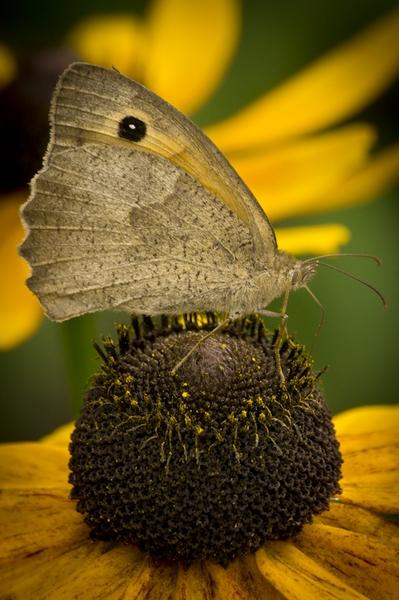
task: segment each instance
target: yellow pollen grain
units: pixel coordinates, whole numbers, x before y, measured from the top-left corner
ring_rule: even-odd
[[[259,395],[256,399],[256,401],[257,405],[263,408],[265,408],[265,404],[263,398],[260,396]]]
[[[185,391],[183,391],[181,395],[182,395],[183,398],[187,398],[191,396],[190,395],[189,392]]]

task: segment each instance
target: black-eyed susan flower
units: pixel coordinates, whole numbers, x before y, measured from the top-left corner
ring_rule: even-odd
[[[369,157],[376,135],[374,129],[366,124],[352,124],[324,133],[319,132],[352,115],[383,92],[398,72],[399,60],[396,40],[399,34],[399,12],[393,11],[359,35],[228,119],[207,129],[207,133],[227,156],[256,196],[272,221],[303,214],[320,212],[365,201],[376,196],[398,176],[399,146],[392,146],[374,157]],[[149,3],[146,18],[140,18],[131,14],[93,15],[79,22],[66,36],[65,45],[78,57],[89,62],[118,68],[123,73],[142,82],[185,113],[193,113],[206,102],[221,81],[232,58],[239,38],[241,14],[239,0],[206,1],[154,0]],[[276,230],[280,248],[294,254],[334,252],[349,240],[350,233],[344,225],[337,223]],[[1,312],[2,321],[12,324],[15,316],[12,310]],[[32,313],[32,322],[27,324],[25,336],[29,336],[37,321],[36,313]],[[22,279],[18,279],[15,289],[22,288]],[[17,335],[15,343],[23,337]]]
[[[15,194],[2,197],[0,204],[0,229],[1,233],[0,246],[0,276],[3,283],[0,301],[1,328],[0,337],[0,349],[7,349],[19,343],[34,332],[40,320],[41,311],[37,301],[33,295],[24,284],[28,271],[25,264],[18,255],[17,248],[23,236],[23,232],[18,213],[20,204],[25,198],[24,194]],[[14,79],[16,71],[16,62],[11,52],[7,46],[0,44],[0,90]]]
[[[0,316],[2,325],[0,335],[0,349],[8,349],[23,340],[35,330],[40,320],[41,311],[37,301],[31,292],[27,290],[24,281],[28,273],[26,266],[17,253],[17,247],[24,235],[18,214],[20,204],[24,199],[24,195],[15,194],[2,197],[0,205],[0,229],[1,233],[0,246],[0,276],[3,283],[0,301]],[[0,89],[8,84],[14,78],[16,71],[16,63],[12,54],[8,47],[0,44]]]
[[[397,407],[368,407],[350,410],[334,419],[338,439],[305,350],[290,339],[281,347],[281,361],[286,381],[283,387],[276,367],[273,341],[256,318],[236,323],[203,343],[174,376],[170,370],[203,329],[214,326],[212,314],[205,319],[192,315],[181,320],[133,321],[133,330],[120,326],[117,344],[108,338],[99,350],[103,360],[100,372],[93,380],[74,430],[68,425],[38,443],[11,444],[0,447],[1,479],[0,514],[0,596],[6,598],[45,598],[220,599],[251,600],[267,598],[314,599],[392,599],[399,584],[399,527],[377,514],[398,512],[399,464],[399,412]]]
[[[70,53],[65,58],[65,53],[53,51],[36,55],[18,70],[17,63],[9,50],[5,47],[0,46],[0,124],[2,173],[0,181],[0,276],[2,283],[2,291],[0,299],[0,350],[7,350],[22,342],[35,332],[42,320],[42,311],[36,298],[24,284],[30,271],[19,255],[18,248],[23,238],[24,234],[19,215],[19,208],[27,197],[26,183],[40,165],[41,157],[46,145],[48,104],[60,70],[70,62]]]
[[[352,116],[380,94],[395,77],[399,67],[399,55],[396,42],[399,31],[399,11],[393,11],[358,35],[224,121],[207,128],[206,132],[232,163],[253,192],[272,221],[309,213],[315,214],[369,199],[398,177],[399,147],[393,146],[371,160],[370,152],[377,134],[368,124],[352,124],[324,133],[317,133]],[[145,20],[131,15],[92,16],[78,23],[68,36],[67,43],[74,52],[89,62],[110,67],[121,64],[120,70],[133,79],[137,79],[185,113],[193,113],[211,96],[227,69],[239,39],[240,19],[240,6],[237,0],[208,1],[152,0]],[[326,253],[335,251],[349,240],[348,229],[338,224],[276,230],[281,249],[294,253]]]
[[[0,86],[2,87],[6,85],[10,81],[14,78],[16,70],[16,62],[9,48],[5,44],[0,44]]]
[[[20,343],[35,332],[42,319],[42,311],[37,299],[25,285],[25,281],[29,273],[29,269],[18,253],[18,247],[24,235],[19,216],[19,208],[21,203],[25,198],[24,193],[14,193],[2,198],[0,202],[0,229],[1,233],[0,246],[0,275],[2,283],[2,290],[0,296],[0,350],[7,350]]]

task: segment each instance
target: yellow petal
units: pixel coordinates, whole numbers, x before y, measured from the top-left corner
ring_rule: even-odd
[[[170,600],[176,598],[173,594],[175,587],[177,575],[177,565],[157,564],[147,557],[141,560],[132,576],[130,576],[128,585],[123,598],[125,600]]]
[[[66,450],[35,443],[0,444],[0,485],[2,489],[25,490],[56,488],[66,495],[68,488],[68,465],[69,455]]]
[[[366,30],[320,59],[312,65],[273,91],[265,95],[234,116],[208,129],[208,134],[224,152],[231,152],[284,140],[325,127],[350,116],[378,96],[393,79],[399,69],[399,10],[394,10],[373,24]]]
[[[36,552],[32,555],[28,554],[18,560],[0,562],[0,592],[3,598],[12,598],[16,600],[24,600],[28,598],[60,598],[59,594],[54,595],[54,590],[60,586],[60,577],[64,577],[70,580],[79,569],[84,568],[87,562],[96,558],[101,552],[101,545],[89,542],[75,546],[71,549],[61,546]],[[62,566],[61,574],[57,567],[60,562]],[[45,592],[50,591],[50,596]]]
[[[355,591],[351,586],[345,583],[339,578],[295,547],[291,542],[271,542],[267,544],[256,553],[256,561],[259,569],[263,576],[288,600],[313,600],[317,599],[330,600],[365,600],[364,596]]]
[[[358,204],[375,198],[382,194],[399,181],[399,143],[388,147],[376,155],[360,169],[335,189],[333,189],[324,196],[324,201],[333,208]]]
[[[283,250],[293,255],[308,254],[319,255],[338,252],[341,246],[345,245],[350,239],[350,232],[346,226],[339,224],[326,224],[320,225],[276,229],[276,235],[279,247]]]
[[[240,17],[239,4],[237,0],[189,0],[154,0],[151,5],[149,20],[149,30],[150,40],[146,62],[145,83],[154,91],[184,112],[193,112],[205,102],[220,82],[229,63],[238,41]]]
[[[8,83],[14,78],[17,68],[16,62],[12,54],[8,48],[4,44],[0,44],[0,88],[4,86]]]
[[[74,503],[68,499],[66,493],[55,489],[36,490],[3,491],[0,497],[0,522],[2,537],[0,548],[0,558],[8,561],[21,559],[33,553],[40,552],[51,547],[67,547],[73,545],[79,541],[88,538],[88,528],[83,522],[82,516],[77,513]]]
[[[207,562],[206,564],[208,573],[210,574],[212,584],[212,588],[215,600],[224,600],[228,598],[230,600],[252,600],[250,594],[238,584],[222,566],[212,562]]]
[[[374,537],[321,524],[315,524],[305,527],[303,531],[295,540],[295,545],[303,551],[307,556],[321,565],[326,566],[328,570],[343,582],[357,590],[367,598],[378,598],[378,600],[390,600],[394,598],[399,588],[399,551],[389,546],[389,542],[385,543]]]
[[[247,593],[250,599],[259,600],[265,599],[270,600],[283,600],[283,597],[261,574],[256,563],[255,554],[249,554],[229,564],[226,570],[240,585]]]
[[[398,514],[399,510],[399,491],[398,474],[384,473],[379,474],[373,474],[356,477],[344,478],[340,481],[343,491],[340,501],[350,503],[368,508],[372,510],[384,513]]]
[[[72,50],[85,61],[107,67],[114,67],[124,74],[136,79],[141,79],[143,65],[146,55],[147,40],[145,27],[139,20],[128,14],[117,14],[115,15],[107,15],[91,16],[77,23],[68,36],[67,43]]]
[[[334,424],[338,437],[344,434],[366,434],[378,431],[390,430],[395,429],[399,436],[399,405],[372,405],[370,406],[364,406],[350,409],[334,416]]]
[[[0,208],[0,280],[2,284],[2,292],[0,296],[0,350],[7,350],[22,342],[36,331],[42,319],[42,311],[36,298],[26,286],[25,281],[29,273],[28,265],[18,254],[18,247],[23,237],[23,232],[19,217],[19,207],[22,199],[20,194],[1,199]]]
[[[339,435],[341,450],[344,460],[341,484],[343,491],[340,500],[353,503],[376,511],[398,513],[399,509],[399,444],[398,427],[393,425],[391,429],[387,429],[359,434],[355,433],[348,433]]]
[[[113,548],[111,543],[93,542],[86,540],[67,545],[61,549],[57,547],[42,552],[0,565],[0,573],[1,579],[0,590],[7,593],[5,597],[21,600],[41,598],[55,598],[59,600],[71,600],[71,598],[80,598],[86,600],[118,600],[122,597],[127,600],[132,597],[124,594],[129,582],[139,569],[141,561],[135,548],[131,547],[119,547]]]
[[[316,517],[315,522],[320,523],[345,530],[352,531],[374,537],[380,541],[392,547],[399,549],[399,527],[397,523],[390,522],[383,518],[369,511],[356,506],[342,503],[338,501],[330,504],[330,510],[327,511]]]
[[[80,598],[110,600],[137,598],[137,600],[146,597],[140,595],[142,583],[146,582],[144,589],[147,594],[151,587],[151,576],[154,580],[155,571],[154,566],[148,564],[141,553],[133,546],[124,547],[119,545],[113,548],[109,547],[107,552],[97,556],[84,567],[78,570],[72,580],[65,579],[61,594],[55,585],[56,598]],[[135,587],[138,595],[133,597],[126,589]],[[62,573],[62,561],[57,565],[58,571]],[[51,593],[51,588],[47,596],[54,597]]]
[[[189,566],[185,566],[179,563],[177,578],[174,600],[202,600],[212,597],[212,590],[210,578],[206,571],[204,563],[199,561],[196,561]]]
[[[232,164],[254,194],[264,210],[272,221],[310,212],[314,214],[330,209],[331,202],[325,201],[325,196],[333,189],[339,189],[339,185],[345,182],[350,175],[366,161],[369,150],[375,139],[374,129],[366,125],[353,125],[326,134],[292,143],[273,151],[259,152],[253,155],[233,159]]]
[[[43,437],[40,441],[43,443],[58,446],[67,450],[69,445],[71,435],[74,428],[74,421],[58,428],[51,433]]]

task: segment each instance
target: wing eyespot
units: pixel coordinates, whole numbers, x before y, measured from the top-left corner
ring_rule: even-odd
[[[141,120],[136,117],[132,116],[125,116],[119,123],[119,130],[118,132],[120,137],[127,139],[131,141],[137,142],[141,140],[145,137],[147,128],[145,123]]]

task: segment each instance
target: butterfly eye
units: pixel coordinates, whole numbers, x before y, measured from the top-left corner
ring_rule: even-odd
[[[139,119],[133,116],[126,116],[120,121],[119,126],[119,136],[132,141],[137,142],[143,139],[146,133],[146,124]]]

